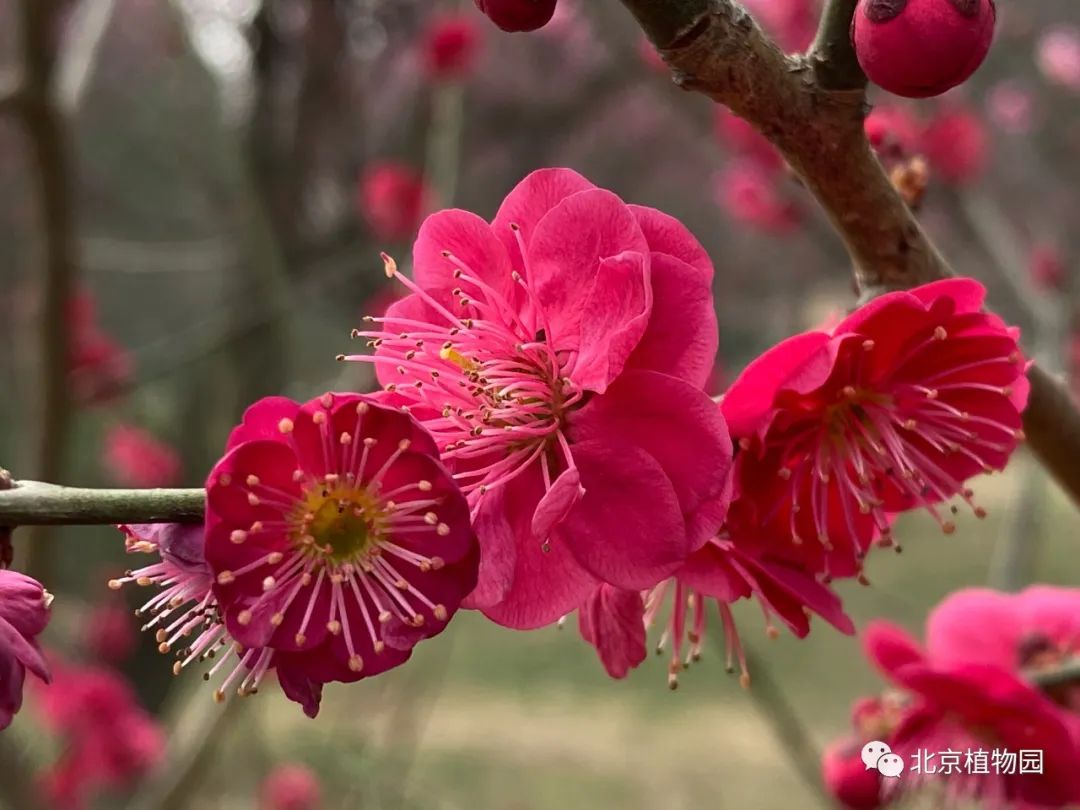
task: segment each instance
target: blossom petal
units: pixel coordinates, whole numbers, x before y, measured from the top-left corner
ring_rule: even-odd
[[[721,408],[732,436],[740,438],[751,436],[761,428],[765,419],[774,407],[774,399],[779,391],[794,384],[802,388],[812,388],[824,382],[831,372],[837,345],[827,333],[815,331],[794,336],[774,346],[750,363],[728,389],[721,401]]]
[[[1017,596],[982,588],[970,588],[952,594],[931,611],[927,620],[925,635],[928,656],[933,663],[979,663],[994,664],[1010,669],[1019,666],[1018,651],[1022,634],[1021,619]]]
[[[714,274],[713,263],[700,243],[678,219],[656,209],[632,204],[627,206],[637,219],[653,254],[665,254],[690,266],[700,278],[710,285]]]
[[[503,243],[514,266],[519,272],[526,273],[526,262],[518,246],[518,238],[514,233],[514,228],[518,229],[523,244],[529,246],[537,225],[550,210],[572,194],[596,188],[591,182],[573,170],[561,168],[548,168],[535,171],[523,179],[507,196],[500,207],[492,223],[492,229]]]
[[[920,664],[925,661],[925,655],[915,640],[903,629],[886,621],[878,620],[867,625],[863,635],[863,645],[868,658],[885,676],[895,679],[901,670],[913,664]]]
[[[413,250],[414,281],[422,288],[429,291],[444,291],[461,286],[473,294],[474,285],[456,279],[455,274],[460,269],[483,282],[504,298],[513,294],[515,287],[512,277],[512,268],[507,250],[486,221],[471,212],[453,209],[438,212],[428,217],[421,226]]]
[[[647,589],[674,572],[692,551],[674,487],[658,461],[641,448],[624,445],[612,446],[599,441],[590,441],[575,445],[574,455],[586,493],[579,504],[556,530],[552,545],[553,551],[565,545],[582,566],[597,578],[615,586],[628,589]]]
[[[484,499],[504,489],[503,500],[482,501],[475,524],[481,543],[480,578],[498,579],[481,594],[489,603],[477,605],[489,619],[499,624],[517,629],[531,629],[548,625],[574,610],[597,584],[559,539],[558,530],[550,543],[549,550],[545,552],[541,542],[532,539],[531,516],[544,491],[539,471],[530,469],[513,480],[485,495]],[[503,526],[497,544],[491,536],[485,546],[484,531],[501,522]],[[493,546],[497,555],[494,563],[484,558]],[[512,561],[511,580],[506,583],[507,561]],[[501,520],[492,513],[503,510],[499,506],[509,509]],[[497,602],[488,600],[500,590],[504,593]],[[471,607],[479,601],[474,594],[466,605]]]
[[[731,494],[732,445],[723,416],[715,403],[702,391],[676,378],[650,371],[627,371],[618,378],[605,395],[596,397],[571,417],[570,432],[574,442],[595,442],[614,448],[630,447],[644,450],[660,465],[678,497],[691,550],[698,548],[717,532],[725,517]]]
[[[274,396],[261,399],[246,409],[241,422],[230,434],[225,448],[226,452],[246,441],[261,440],[280,442],[287,441],[278,427],[282,419],[293,419],[300,407],[298,403],[286,397]]]
[[[546,541],[554,527],[563,520],[570,511],[580,500],[585,492],[581,484],[580,472],[574,467],[563,471],[553,483],[551,487],[541,499],[532,517],[532,531],[534,539],[539,542]]]
[[[594,189],[571,195],[551,210],[538,224],[529,246],[528,269],[532,285],[551,332],[547,339],[560,350],[571,350],[580,347],[582,318],[586,303],[593,291],[602,260],[627,252],[636,252],[647,258],[650,254],[647,243],[636,220],[622,200],[608,190]]]
[[[623,678],[646,659],[646,634],[644,624],[644,603],[639,591],[618,589],[602,583],[579,609],[579,630],[584,640],[594,646],[608,674],[615,679]]]
[[[694,386],[704,388],[713,371],[719,342],[716,315],[710,277],[684,261],[662,253],[653,253],[651,260],[652,309],[647,328],[626,364],[627,368],[659,371],[685,380]]]
[[[649,264],[646,257],[637,253],[625,253],[602,260],[593,286],[584,303],[581,320],[581,341],[578,355],[570,374],[574,382],[587,390],[603,393],[611,382],[621,373],[625,364],[646,331],[652,307],[652,291],[649,279]]]

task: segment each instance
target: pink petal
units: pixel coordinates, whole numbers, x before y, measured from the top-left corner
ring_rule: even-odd
[[[597,578],[614,586],[629,589],[647,589],[673,573],[692,551],[674,487],[658,462],[644,450],[629,445],[609,446],[597,440],[574,445],[574,455],[586,493],[579,504],[558,528],[552,541],[552,550],[567,548],[584,568]]]
[[[925,634],[928,657],[934,664],[971,663],[994,664],[1011,670],[1019,665],[1018,652],[1022,635],[1021,614],[1016,596],[982,588],[972,588],[953,593],[932,610],[927,620]]]
[[[0,617],[0,657],[11,655],[23,666],[45,681],[49,682],[49,670],[45,660],[36,644],[21,634],[18,630],[5,620]]]
[[[1019,613],[1018,621],[1026,633],[1038,632],[1064,647],[1073,647],[1080,639],[1080,590],[1042,585],[1028,587],[1014,598],[1015,606]]]
[[[710,284],[714,274],[713,264],[707,253],[698,241],[680,221],[673,217],[656,209],[637,205],[627,206],[637,219],[652,252],[667,255],[688,265],[695,270],[699,278]]]
[[[313,719],[318,715],[321,703],[323,683],[314,681],[307,676],[300,665],[292,663],[289,657],[279,654],[277,670],[278,681],[286,697],[302,706],[305,714]]]
[[[518,227],[523,245],[529,245],[537,225],[550,210],[572,194],[596,188],[592,183],[573,170],[558,168],[536,170],[522,180],[507,196],[500,207],[492,223],[492,229],[505,246],[514,268],[524,274],[526,270],[525,258],[521,254],[512,226]]]
[[[863,636],[863,645],[868,658],[885,676],[895,679],[902,669],[914,664],[921,664],[926,660],[923,651],[911,636],[901,628],[885,621],[877,620],[872,622],[865,628]]]
[[[537,506],[532,518],[532,532],[535,540],[542,543],[547,540],[553,528],[563,521],[572,508],[580,501],[585,492],[581,484],[580,474],[576,467],[565,470],[559,475]]]
[[[597,584],[595,579],[586,572],[556,535],[551,541],[548,552],[542,551],[542,543],[533,539],[531,521],[534,510],[544,491],[539,470],[530,469],[508,483],[484,495],[474,523],[481,543],[480,584],[465,606],[478,606],[488,618],[499,624],[517,629],[531,629],[548,625],[574,610]],[[500,533],[493,537],[489,531],[497,525]],[[487,500],[502,490],[502,499]],[[500,590],[503,597],[496,601],[492,599]],[[490,583],[482,583],[486,575]]]
[[[790,338],[773,347],[752,361],[731,385],[721,401],[721,408],[732,436],[741,438],[751,436],[759,430],[774,407],[773,402],[779,391],[795,383],[801,388],[817,386],[826,380],[833,367],[836,346],[828,334],[821,332],[807,332]]]
[[[594,646],[608,674],[617,680],[622,678],[646,659],[646,634],[644,624],[644,605],[640,592],[631,590],[621,590],[602,583],[579,609],[579,630],[584,640]]]
[[[517,286],[512,279],[512,268],[507,250],[486,221],[471,212],[455,209],[441,211],[428,217],[421,226],[413,249],[414,281],[425,290],[449,290],[463,285],[453,277],[463,262],[468,274],[484,282],[505,298],[514,294]],[[445,257],[446,252],[452,253],[457,262]]]
[[[265,440],[281,442],[286,440],[278,428],[282,419],[294,419],[300,404],[285,397],[275,396],[261,399],[246,409],[240,424],[231,431],[225,450],[229,451],[244,441]]]
[[[592,292],[602,260],[627,252],[635,252],[647,257],[650,253],[641,229],[627,207],[617,196],[606,190],[594,189],[571,195],[551,210],[538,224],[531,240],[528,258],[528,274],[552,332],[547,339],[559,349],[576,349],[580,345],[581,321],[586,303]]]
[[[581,319],[581,339],[579,353],[570,374],[571,379],[586,390],[603,393],[611,382],[621,373],[625,364],[646,331],[652,306],[652,291],[649,279],[649,263],[645,256],[635,253],[624,253],[602,261],[592,289],[585,301]]]
[[[624,447],[645,450],[662,469],[679,500],[679,506],[686,523],[686,536],[691,549],[696,549],[716,534],[726,514],[731,495],[732,447],[725,422],[716,404],[702,391],[676,378],[650,371],[628,371],[619,377],[605,395],[596,397],[571,417],[570,434],[573,442],[595,442],[614,448]]]
[[[966,277],[945,279],[929,283],[913,288],[907,292],[927,304],[931,304],[940,299],[949,299],[952,303],[952,309],[957,313],[976,312],[982,309],[987,292],[984,286],[976,280]]]
[[[685,380],[696,387],[704,388],[713,371],[719,340],[716,315],[710,277],[684,261],[662,253],[653,253],[651,260],[651,275],[653,303],[647,329],[626,364],[627,368],[659,371]]]

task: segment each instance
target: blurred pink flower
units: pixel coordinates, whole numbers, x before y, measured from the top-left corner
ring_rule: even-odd
[[[986,103],[987,111],[991,121],[1002,130],[1011,134],[1026,134],[1032,130],[1034,122],[1035,101],[1032,93],[1022,85],[1014,81],[1007,80],[995,84],[987,94]]]
[[[669,70],[667,65],[662,58],[654,45],[650,42],[646,36],[642,35],[639,38],[638,53],[643,64],[651,70],[661,75],[669,76]]]
[[[1068,268],[1060,251],[1057,247],[1046,243],[1037,245],[1030,251],[1028,268],[1031,279],[1037,287],[1049,290],[1061,289],[1067,281]]]
[[[174,449],[143,429],[132,425],[118,424],[111,428],[105,436],[104,461],[110,475],[121,485],[133,487],[163,487],[174,486],[181,478],[182,464],[178,454]]]
[[[957,185],[964,185],[977,181],[987,166],[990,156],[991,146],[985,123],[969,108],[954,105],[940,110],[923,131],[923,151],[933,168],[946,182]]]
[[[317,810],[321,805],[321,787],[317,776],[306,766],[295,763],[286,763],[277,766],[265,779],[260,790],[259,810]]]
[[[916,112],[912,109],[899,103],[889,103],[875,106],[864,121],[864,128],[869,142],[882,159],[899,159],[911,157],[920,152],[920,144],[922,124]]]
[[[414,234],[430,201],[430,193],[422,177],[417,171],[406,165],[392,162],[381,162],[369,165],[360,178],[356,201],[358,211],[376,238],[381,241],[394,242],[406,240]]]
[[[784,197],[778,187],[780,180],[777,175],[764,169],[755,161],[747,159],[734,159],[718,172],[715,179],[716,195],[718,203],[734,221],[764,233],[775,234],[787,234],[797,229],[802,221],[800,210],[794,202]]]
[[[1018,331],[982,310],[985,288],[972,279],[951,279],[881,296],[854,311],[830,332],[811,331],[787,339],[753,361],[732,384],[720,403],[732,433],[742,449],[735,462],[736,497],[728,516],[728,531],[745,547],[751,539],[774,555],[798,562],[809,571],[832,577],[858,576],[871,541],[879,534],[889,543],[891,515],[922,506],[950,534],[956,526],[940,513],[940,504],[959,494],[981,516],[964,481],[978,474],[1003,467],[1022,437],[1020,413],[1027,401],[1026,363],[1017,345]]]
[[[718,339],[711,291],[712,265],[703,249],[679,221],[652,209],[629,205],[569,169],[548,169],[533,173],[511,191],[491,224],[465,211],[442,211],[424,222],[413,252],[414,279],[407,279],[388,258],[386,268],[414,293],[391,307],[385,318],[369,318],[376,328],[356,332],[373,343],[377,353],[346,358],[374,363],[384,388],[424,421],[469,497],[483,551],[479,584],[469,603],[500,624],[524,629],[549,624],[579,606],[601,581],[625,589],[651,588],[716,533],[727,507],[730,446],[721,416],[702,388],[711,370]]]
[[[54,805],[63,809],[83,807],[100,791],[127,787],[163,759],[166,739],[156,720],[140,706],[132,690],[118,673],[99,667],[70,665],[53,657],[54,680],[51,687],[37,690],[36,695],[43,723],[62,738],[63,748],[60,758],[41,774],[45,793]]]
[[[69,365],[68,378],[74,401],[84,405],[103,404],[114,399],[130,385],[133,372],[130,356],[126,350],[112,339],[100,331],[97,322],[96,302],[88,290],[83,289],[78,291],[68,303],[68,316],[70,324]]]
[[[98,660],[114,665],[124,662],[132,655],[137,643],[136,620],[121,602],[107,601],[94,606],[86,615],[83,630],[83,643],[87,650]]]
[[[52,598],[36,580],[15,571],[0,569],[0,731],[8,727],[22,705],[24,681],[27,670],[46,683],[50,682],[50,671],[38,645],[37,638],[44,630],[50,618],[49,606]]]
[[[467,78],[475,71],[483,42],[483,33],[473,15],[457,14],[440,14],[431,18],[422,36],[421,47],[425,70],[430,78],[437,81],[460,80]]]
[[[1025,678],[1035,672],[1055,669],[1074,659],[1080,642],[1080,594],[1079,590],[1036,586],[1014,595],[979,588],[956,592],[932,611],[927,623],[925,652],[902,630],[879,620],[867,628],[864,639],[867,655],[885,676],[914,697],[889,741],[894,751],[907,759],[920,750],[933,751],[999,748],[1011,751],[1042,749],[1042,766],[1037,773],[1002,772],[933,774],[909,772],[892,787],[905,793],[931,783],[945,783],[947,795],[977,799],[981,797],[1007,807],[1058,807],[1080,801],[1080,718],[1075,713],[1080,706],[1077,686],[1067,684],[1042,692]]]
[[[264,672],[276,654],[279,680],[289,696],[311,692],[304,709],[311,714],[318,709],[316,694],[327,681],[351,682],[381,673],[407,661],[415,644],[441,633],[476,583],[479,550],[465,498],[440,461],[432,439],[407,412],[363,395],[329,393],[303,404],[281,397],[264,398],[250,407],[229,438],[224,457],[215,465],[207,480],[206,562],[213,576],[212,594],[229,635],[246,648],[246,668]]]
[[[1036,46],[1036,63],[1048,81],[1075,92],[1080,91],[1080,29],[1066,25],[1050,27],[1040,37]]]
[[[846,810],[874,810],[884,804],[881,795],[881,777],[877,769],[868,769],[860,758],[864,741],[854,737],[846,737],[830,744],[824,751],[822,758],[822,780],[827,791]]]
[[[744,4],[759,21],[765,30],[776,39],[781,48],[788,52],[801,52],[809,46],[813,38],[817,27],[820,4],[817,0],[746,0]]]
[[[780,153],[766,138],[744,119],[740,118],[721,105],[716,105],[716,111],[714,115],[714,131],[719,142],[730,150],[734,155],[752,162],[766,174],[778,174],[784,167],[784,161]]]

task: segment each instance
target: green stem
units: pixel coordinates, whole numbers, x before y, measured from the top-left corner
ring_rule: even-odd
[[[101,489],[68,487],[33,481],[15,481],[13,489],[0,491],[0,526],[95,525],[138,523],[200,522],[204,516],[205,494],[204,489]]]

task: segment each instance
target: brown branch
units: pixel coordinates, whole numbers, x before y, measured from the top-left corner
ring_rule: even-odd
[[[864,87],[853,69],[843,33],[856,4],[850,0],[829,1],[817,41],[809,56],[786,56],[764,34],[743,8],[730,0],[620,0],[636,18],[673,71],[676,83],[685,89],[705,94],[747,120],[777,147],[825,211],[851,255],[856,281],[864,300],[889,290],[904,289],[955,274],[889,181],[868,143],[863,128],[866,106]],[[1080,504],[1080,414],[1063,386],[1034,365],[1029,375],[1033,392],[1023,421],[1030,445],[1051,474]]]
[[[41,270],[38,279],[36,307],[37,349],[36,372],[40,390],[28,413],[36,416],[31,422],[32,476],[45,480],[55,480],[63,474],[71,415],[67,377],[69,354],[69,320],[66,312],[76,277],[76,254],[70,169],[62,116],[54,98],[54,74],[56,43],[59,36],[61,4],[39,0],[22,0],[19,24],[21,59],[21,79],[18,108],[35,168],[40,236]],[[27,571],[41,579],[48,577],[51,552],[49,538],[43,535],[32,547]]]

